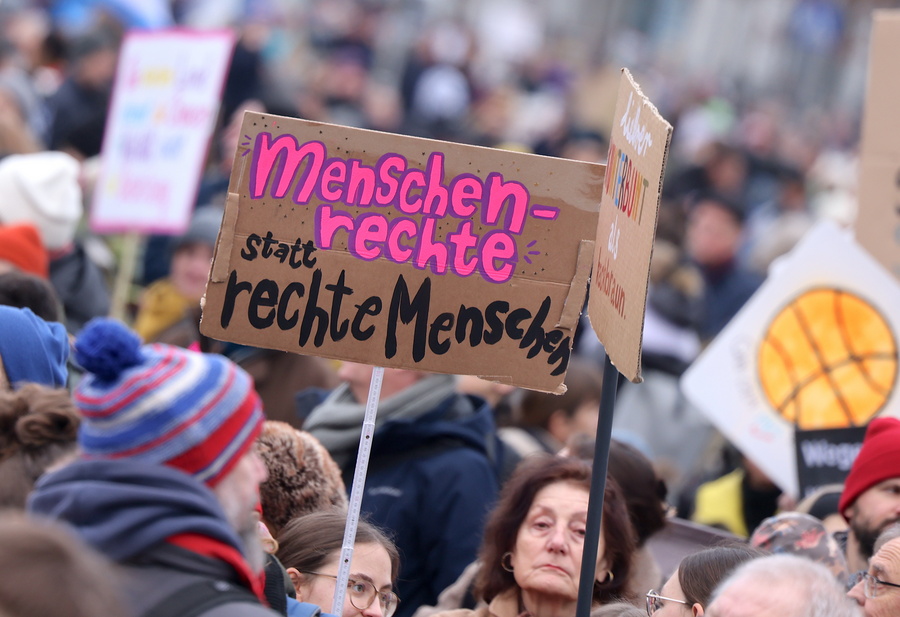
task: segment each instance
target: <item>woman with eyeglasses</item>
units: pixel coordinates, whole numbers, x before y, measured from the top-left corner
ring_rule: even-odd
[[[296,601],[319,605],[324,612],[330,612],[334,596],[346,519],[345,513],[328,511],[309,514],[292,520],[282,530],[277,539],[279,547],[276,556],[285,567],[296,594]],[[399,557],[396,547],[381,530],[364,521],[359,520],[343,610],[339,617],[392,617],[400,600],[392,590],[399,568]],[[289,601],[288,616],[296,604]]]
[[[767,554],[762,550],[742,544],[719,546],[699,551],[683,558],[677,569],[659,591],[651,590],[646,594],[647,615],[655,617],[699,617],[703,615],[716,587],[741,564]]]

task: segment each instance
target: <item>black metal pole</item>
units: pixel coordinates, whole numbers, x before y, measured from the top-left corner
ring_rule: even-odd
[[[594,452],[592,478],[590,490],[585,537],[576,610],[576,617],[589,617],[592,606],[592,596],[600,535],[603,505],[606,482],[613,417],[619,373],[610,360],[608,355],[604,354],[604,364],[599,415]]]

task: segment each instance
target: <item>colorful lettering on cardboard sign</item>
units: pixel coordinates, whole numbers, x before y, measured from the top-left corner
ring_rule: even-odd
[[[520,258],[530,263],[529,255],[540,254],[523,235],[528,218],[548,221],[555,220],[560,212],[556,207],[533,203],[528,189],[520,182],[505,179],[499,172],[491,172],[484,179],[469,173],[461,173],[445,181],[445,154],[432,151],[424,170],[411,167],[405,157],[395,153],[384,153],[373,166],[358,160],[329,155],[326,145],[320,141],[299,142],[294,135],[260,132],[253,143],[249,182],[250,199],[261,199],[268,195],[279,200],[289,198],[299,205],[307,205],[314,199],[318,201],[314,214],[315,247],[325,250],[333,249],[337,233],[346,234],[349,250],[356,258],[366,261],[385,259],[398,263],[409,263],[421,270],[429,269],[434,274],[467,277],[477,273],[486,281],[499,284],[509,281]],[[458,220],[457,228],[442,239],[436,238],[438,222],[448,216]],[[377,209],[353,217],[343,206]],[[476,218],[491,229],[481,234],[474,229]],[[388,216],[376,208],[392,208],[403,216]]]

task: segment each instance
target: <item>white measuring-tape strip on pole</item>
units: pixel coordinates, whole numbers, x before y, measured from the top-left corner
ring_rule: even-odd
[[[338,616],[343,615],[343,607],[349,579],[350,569],[369,460],[375,425],[375,421],[382,383],[384,368],[374,367],[371,379],[353,481],[351,491],[340,561],[331,613]]]

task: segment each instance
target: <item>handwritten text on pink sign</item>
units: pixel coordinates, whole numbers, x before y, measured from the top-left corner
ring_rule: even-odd
[[[487,282],[502,283],[511,279],[520,255],[529,264],[534,241],[520,246],[528,217],[548,221],[556,220],[559,208],[532,203],[528,189],[519,181],[507,180],[499,172],[491,172],[483,179],[469,173],[457,174],[446,183],[444,179],[445,154],[432,151],[424,170],[411,167],[404,156],[394,153],[384,153],[373,166],[359,160],[329,157],[326,145],[318,140],[300,144],[294,135],[260,132],[255,141],[249,179],[250,198],[262,200],[267,194],[276,199],[284,199],[296,183],[291,199],[298,205],[307,205],[314,197],[320,201],[314,215],[315,245],[321,249],[332,249],[336,235],[343,229],[348,235],[348,249],[355,257],[368,261],[384,258],[397,263],[411,263],[415,267],[442,276],[449,272],[464,278],[478,272]],[[388,217],[383,212],[373,211],[354,216],[336,206],[392,208],[407,216]],[[448,216],[459,219],[458,225],[441,240],[436,237],[438,222]],[[481,234],[475,231],[475,216],[480,213],[480,224],[492,228]]]

